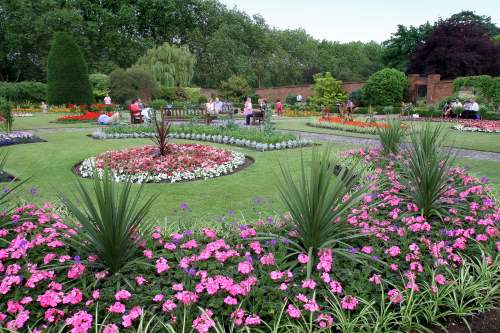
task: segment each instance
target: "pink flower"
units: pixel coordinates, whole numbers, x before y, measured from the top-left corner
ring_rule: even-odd
[[[146,281],[146,280],[143,276],[139,275],[140,276],[136,276],[135,280],[138,286],[139,285],[143,285]]]
[[[397,304],[402,302],[403,300],[403,295],[396,289],[391,289],[390,291],[389,289],[388,295],[391,303]]]
[[[275,263],[275,258],[273,254],[274,253],[269,253],[269,254],[262,256],[260,259],[261,264],[266,266],[267,265],[274,265]]]
[[[103,333],[119,333],[119,327],[114,324],[109,324],[104,327]]]
[[[156,270],[158,274],[160,274],[164,272],[169,270],[170,267],[169,266],[166,259],[162,257],[156,261]]]
[[[123,300],[127,300],[131,297],[131,293],[128,291],[123,289],[119,291],[115,294],[115,300],[119,301]]]
[[[72,265],[69,270],[67,275],[69,279],[74,279],[78,278],[82,276],[85,270],[85,266],[82,264],[78,263],[73,265]]]
[[[136,318],[140,317],[142,313],[142,309],[138,306],[135,306],[130,310],[129,314],[122,316],[122,324],[125,328],[130,327],[132,326],[133,322]]]
[[[330,281],[329,286],[330,286],[330,290],[334,293],[341,294],[342,292],[342,287],[340,283],[340,282],[333,280],[334,281]]]
[[[67,295],[63,297],[63,304],[77,304],[81,302],[83,298],[82,292],[79,289],[73,288]]]
[[[446,278],[441,274],[439,274],[435,276],[435,279],[434,279],[437,284],[442,285],[446,284]]]
[[[302,288],[308,288],[312,290],[314,290],[316,286],[316,282],[314,280],[310,279],[307,279],[302,281]]]
[[[298,259],[299,263],[306,264],[309,262],[309,258],[306,254],[302,253],[298,255]]]
[[[397,246],[392,246],[387,250],[384,252],[387,253],[392,257],[395,257],[399,255],[401,252],[400,248]]]
[[[245,320],[245,325],[249,326],[253,326],[261,324],[261,320],[259,316],[257,315],[249,315]]]
[[[125,305],[118,301],[116,302],[108,308],[108,312],[112,313],[116,313],[120,314],[125,313],[126,309]]]
[[[160,294],[158,294],[154,296],[153,299],[154,302],[160,302],[164,299],[164,295]]]
[[[346,310],[353,311],[355,310],[358,304],[358,300],[353,296],[349,295],[347,295],[341,299],[341,305],[342,309]]]
[[[179,284],[173,284],[172,286],[172,290],[177,291],[183,291],[184,289],[184,287],[182,283],[177,283]]]
[[[100,298],[100,294],[99,290],[94,290],[92,294],[92,296],[94,300],[98,300]]]
[[[238,302],[236,298],[229,296],[228,296],[224,298],[224,303],[230,305],[236,305]]]
[[[153,256],[153,252],[150,250],[144,250],[143,253],[144,256],[148,258],[152,258]]]
[[[167,300],[167,301],[163,303],[162,308],[163,312],[170,312],[174,310],[177,306],[172,300]]]
[[[296,319],[300,318],[301,314],[300,310],[298,308],[291,304],[289,304],[287,310],[287,314],[292,318]]]
[[[209,331],[212,327],[215,327],[215,323],[211,318],[213,314],[212,311],[207,309],[196,318],[193,321],[192,325],[195,330],[199,333],[205,333]]]
[[[66,320],[66,324],[67,324],[72,327],[71,332],[72,333],[85,333],[89,331],[92,327],[92,323],[93,319],[92,315],[91,315],[84,311],[79,311],[71,317],[67,319]]]
[[[248,274],[252,272],[253,270],[252,264],[247,261],[243,261],[238,264],[238,272],[241,274]]]
[[[361,252],[365,253],[366,254],[371,254],[373,252],[373,248],[370,246],[364,246],[361,248]]]
[[[273,271],[271,272],[270,273],[270,278],[275,281],[278,280],[280,280],[284,275],[284,273],[279,271]]]
[[[381,276],[378,274],[374,274],[369,278],[369,282],[373,283],[374,284],[379,285],[381,282]]]
[[[316,320],[319,324],[320,327],[323,328],[331,327],[333,324],[333,317],[327,314],[320,314]]]

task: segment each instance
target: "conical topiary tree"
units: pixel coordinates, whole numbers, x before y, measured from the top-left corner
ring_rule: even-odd
[[[63,32],[59,32],[54,35],[48,57],[47,92],[47,102],[51,105],[74,104],[91,104],[93,100],[93,96],[86,63],[83,56],[82,52],[69,33]]]

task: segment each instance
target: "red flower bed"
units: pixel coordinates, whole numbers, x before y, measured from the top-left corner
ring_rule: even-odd
[[[57,119],[57,121],[65,122],[69,122],[74,121],[74,122],[85,121],[97,121],[97,120],[101,114],[100,112],[86,112],[86,113],[82,115],[68,116],[64,116]],[[109,116],[113,115],[111,113],[107,113],[108,117]]]
[[[355,120],[349,121],[343,119],[339,117],[331,117],[325,116],[327,117],[321,117],[318,122],[324,122],[335,123],[343,125],[346,125],[358,127],[373,127],[386,128],[387,126],[386,124],[382,123],[373,122],[359,121]]]

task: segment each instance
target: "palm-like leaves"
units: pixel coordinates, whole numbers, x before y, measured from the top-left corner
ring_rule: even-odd
[[[444,148],[445,137],[441,126],[433,127],[430,123],[426,123],[419,131],[413,131],[410,137],[411,139],[410,144],[406,147],[408,165],[403,172],[409,189],[408,196],[419,208],[424,216],[429,217],[433,215],[439,216],[446,210],[447,204],[442,201],[443,195],[448,189],[448,171],[454,159],[450,149]]]
[[[155,131],[155,135],[152,139],[159,149],[160,154],[161,156],[165,156],[167,155],[169,150],[168,147],[168,136],[170,129],[170,124],[165,121],[163,115],[163,113],[160,121],[155,117],[154,116]]]
[[[148,231],[150,227],[145,218],[157,196],[152,196],[143,203],[140,202],[143,186],[132,196],[131,183],[125,183],[120,190],[112,178],[110,170],[105,170],[101,180],[95,171],[92,190],[91,192],[79,181],[77,187],[78,198],[81,203],[72,202],[60,196],[67,207],[81,225],[81,228],[75,238],[76,251],[82,251],[88,254],[97,254],[98,262],[103,265],[113,273],[120,271],[126,264],[133,262],[133,258],[138,249],[137,244],[141,234]]]
[[[306,253],[314,252],[321,248],[332,247],[336,244],[352,236],[352,228],[343,220],[339,220],[359,198],[363,192],[363,188],[350,193],[358,177],[344,167],[336,178],[333,174],[333,167],[330,163],[330,153],[326,151],[322,153],[313,148],[310,170],[307,170],[303,157],[301,157],[301,167],[299,179],[295,180],[290,170],[281,164],[282,180],[279,184],[279,188],[283,202],[293,218],[293,223],[299,234],[296,244]]]
[[[386,155],[389,154],[396,154],[399,152],[400,146],[404,132],[404,130],[401,126],[401,122],[397,120],[390,120],[386,122],[387,127],[377,128],[379,138],[382,145],[383,151]]]
[[[14,183],[15,179],[10,182],[9,185],[12,184],[14,185],[10,187],[6,187],[3,189],[1,189],[0,196],[0,207],[2,207],[9,202],[10,197],[9,196],[22,185],[27,181],[29,180],[29,178],[25,179],[25,180]],[[7,160],[8,156],[8,152],[0,152],[0,178],[5,175],[5,167]]]

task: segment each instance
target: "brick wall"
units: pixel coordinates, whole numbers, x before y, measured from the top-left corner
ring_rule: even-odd
[[[423,85],[427,87],[427,91],[426,104],[433,104],[437,103],[443,98],[452,94],[453,92],[453,81],[440,81],[440,74],[435,74],[424,77],[412,74],[407,76],[410,82],[410,98],[412,102],[416,103],[416,90],[418,85]],[[299,94],[304,97],[308,97],[312,95],[312,85],[305,85],[301,86],[289,86],[265,88],[259,88],[255,89],[255,94],[272,102],[279,98],[284,101],[289,94],[297,95]],[[343,90],[349,93],[363,87],[366,82],[343,82],[342,85]],[[201,93],[209,97],[220,93],[215,89],[209,89],[203,88]]]

